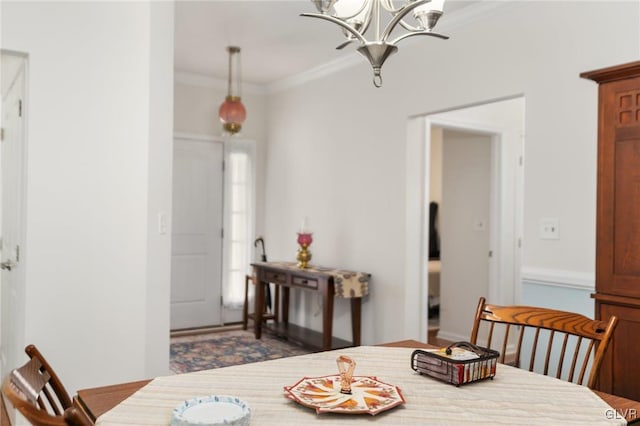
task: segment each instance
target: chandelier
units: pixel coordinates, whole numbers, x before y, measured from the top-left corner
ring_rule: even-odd
[[[219,109],[219,117],[225,131],[231,134],[237,133],[241,130],[242,124],[246,118],[246,111],[244,106],[241,101],[240,92],[240,47],[230,46],[226,48],[229,54],[228,77],[228,91],[225,100],[221,105]],[[235,61],[237,75],[234,84],[233,77],[233,65]]]
[[[381,87],[382,83],[381,68],[386,59],[398,50],[397,43],[404,39],[412,36],[423,35],[446,39],[450,38],[432,31],[438,20],[442,16],[444,0],[405,0],[401,6],[395,7],[394,0],[311,0],[320,13],[304,13],[300,16],[320,18],[334,23],[342,27],[346,40],[335,48],[341,49],[353,42],[359,42],[358,51],[369,60],[373,69],[373,82],[376,87]],[[383,9],[392,16],[383,31],[381,25],[381,13]],[[368,41],[364,36],[372,22],[375,29],[375,37],[374,41]],[[398,24],[405,29],[405,33],[392,39],[391,34]],[[416,24],[412,26],[403,19],[411,12]]]

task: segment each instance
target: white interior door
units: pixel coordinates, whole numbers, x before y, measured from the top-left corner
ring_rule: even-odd
[[[2,57],[3,71],[10,71],[10,80],[3,80],[8,77],[3,75],[2,88],[2,121],[1,164],[1,189],[2,193],[0,209],[1,219],[0,237],[1,287],[0,298],[1,302],[0,353],[0,377],[4,377],[9,370],[16,367],[21,360],[21,354],[24,347],[25,293],[23,260],[24,254],[23,234],[24,201],[24,178],[25,160],[23,114],[23,102],[25,90],[25,58],[13,56],[9,57],[3,52]]]
[[[174,142],[173,198],[171,297],[171,329],[179,329],[217,325],[221,324],[222,233],[223,221],[223,144],[219,142],[193,140],[177,138]]]
[[[443,135],[442,202],[440,221],[441,227],[440,328],[439,337],[447,339],[466,340],[473,320],[474,310],[480,296],[489,297],[491,250],[490,242],[492,147],[492,137],[488,135],[463,132],[445,129]]]

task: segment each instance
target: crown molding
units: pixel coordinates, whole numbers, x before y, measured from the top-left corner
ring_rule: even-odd
[[[186,71],[174,70],[174,81],[181,84],[198,87],[223,91],[227,91],[227,80],[217,78],[197,73]],[[267,94],[267,90],[265,85],[261,85],[242,83],[242,92],[247,94],[258,95],[262,96]]]
[[[482,0],[476,3],[458,10],[447,16],[447,19],[443,20],[438,23],[438,31],[444,33],[451,33],[455,29],[475,23],[479,20],[504,11],[510,9],[517,8],[527,4],[527,1],[504,1]],[[267,94],[272,94],[298,86],[303,84],[332,74],[355,65],[362,62],[363,58],[359,55],[355,54],[344,58],[341,58],[286,78],[276,81],[265,86]],[[408,46],[419,42],[419,37],[414,37],[406,40],[403,45]]]

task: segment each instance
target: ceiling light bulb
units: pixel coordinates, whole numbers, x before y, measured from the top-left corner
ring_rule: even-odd
[[[424,5],[420,6],[415,9],[414,14],[420,12],[420,11],[424,12],[435,11],[443,12],[445,0],[431,0],[430,2]]]
[[[364,9],[365,2],[361,0],[337,0],[334,5],[335,15],[341,18],[351,18],[358,14]]]

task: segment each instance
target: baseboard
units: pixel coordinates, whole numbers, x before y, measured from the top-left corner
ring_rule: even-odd
[[[170,337],[180,337],[201,334],[220,332],[237,330],[242,329],[242,323],[232,323],[227,325],[216,326],[200,327],[184,329],[175,330],[171,330]]]
[[[469,341],[470,334],[464,335],[453,333],[448,332],[441,329],[440,330],[437,335],[437,338],[440,339],[449,341],[454,342],[465,341]]]

